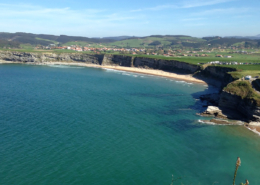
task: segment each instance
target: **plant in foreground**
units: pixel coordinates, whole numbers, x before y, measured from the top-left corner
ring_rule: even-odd
[[[235,185],[235,181],[237,173],[239,166],[241,166],[241,159],[238,157],[237,159],[235,171],[234,175],[233,184],[234,185]]]
[[[241,166],[241,160],[238,156],[236,163],[235,173],[234,174],[233,185],[235,185],[235,181],[237,173],[239,166]],[[249,185],[249,181],[247,179],[245,184],[243,183],[239,184],[242,185]]]
[[[247,179],[245,184],[243,183],[240,184],[242,185],[249,185],[249,181]]]
[[[241,161],[240,157],[238,157],[236,163],[235,173],[234,174],[233,185],[235,185],[235,181],[237,174],[237,172],[240,165],[241,167]],[[172,181],[170,185],[174,185],[172,184],[179,179],[181,179],[181,177],[180,177],[176,179],[175,180],[172,174]],[[249,181],[247,179],[245,183],[241,183],[240,185],[249,185]],[[214,182],[213,184],[217,183],[218,182]]]

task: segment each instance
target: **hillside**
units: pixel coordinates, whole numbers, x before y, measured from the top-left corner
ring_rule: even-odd
[[[44,34],[36,34],[19,32],[15,33],[10,33],[0,32],[0,39],[3,44],[3,41],[13,42],[17,43],[21,45],[21,47],[25,44],[35,46],[39,45],[46,46],[53,44],[61,46],[68,46],[72,45],[83,46],[90,46],[98,48],[101,47],[128,48],[153,48],[151,49],[159,48],[163,49],[174,48],[192,48],[194,49],[199,48],[222,47],[231,47],[231,46],[244,48],[251,48],[249,47],[260,48],[260,37],[255,37],[259,40],[253,40],[248,38],[234,37],[207,37],[199,38],[183,35],[154,35],[143,37],[135,37],[125,36],[115,37],[93,38],[74,36],[60,35],[60,36]],[[6,46],[7,47],[11,46],[9,42]],[[1,44],[0,47],[4,47]],[[13,44],[16,46],[18,44]]]

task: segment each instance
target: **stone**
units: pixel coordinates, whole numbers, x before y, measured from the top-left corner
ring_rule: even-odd
[[[214,116],[219,118],[223,118],[225,119],[228,117],[222,113],[222,109],[221,111],[218,107],[214,106],[208,106],[207,110],[202,113],[201,114],[201,115],[206,116]]]

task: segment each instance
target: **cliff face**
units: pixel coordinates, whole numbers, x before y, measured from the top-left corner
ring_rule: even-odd
[[[186,72],[193,73],[200,69],[201,68],[197,65],[187,63],[174,60],[165,60],[148,58],[140,57],[136,57],[133,64],[135,68],[136,67],[140,67],[147,68],[158,69],[168,71],[173,71],[177,69],[178,69],[182,70]]]
[[[116,66],[133,67],[137,67],[154,69],[158,69],[168,71],[181,70],[189,73],[193,73],[200,69],[200,67],[196,65],[178,61],[174,60],[164,60],[149,58],[118,55],[94,55],[79,53],[69,53],[71,54],[65,53],[61,54],[49,53],[34,53],[12,52],[0,52],[0,59],[8,61],[18,62],[22,62],[24,63],[28,62],[37,63],[41,63],[53,61],[72,62],[83,62],[88,64],[105,65]]]
[[[258,107],[255,101],[251,99],[246,99],[248,98],[243,99],[239,96],[235,95],[225,91],[222,91],[221,96],[220,94],[219,107],[222,108],[229,109],[238,111],[238,113],[244,115],[245,118],[253,125],[260,125],[260,107]]]
[[[119,55],[105,55],[103,61],[102,60],[102,65],[110,65],[114,66],[116,65],[128,67],[148,68],[151,69],[158,69],[167,71],[182,70],[189,73],[193,73],[197,71],[200,67],[196,65],[190,64],[183,62],[172,60],[163,60],[150,58],[140,57],[125,56]]]
[[[104,55],[104,56],[103,60],[101,64],[104,65],[109,65],[114,66],[116,65],[128,67],[133,67],[133,65],[134,57],[129,56],[117,55]]]
[[[45,53],[33,53],[13,52],[0,52],[0,59],[3,60],[9,61],[26,63],[27,62],[37,63],[41,63],[53,61],[73,62],[82,62],[91,64],[95,64],[99,65],[102,63],[104,55],[98,55],[78,54],[65,54]]]
[[[228,72],[232,72],[237,70],[234,68],[225,67],[215,66],[207,66],[204,70],[200,71],[197,75],[199,78],[201,75],[206,82],[208,77],[208,82],[211,83],[216,84],[217,87],[218,85],[221,89],[231,82],[235,80]]]

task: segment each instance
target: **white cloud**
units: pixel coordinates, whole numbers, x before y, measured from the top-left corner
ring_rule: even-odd
[[[197,16],[215,15],[231,14],[239,14],[247,12],[251,9],[247,8],[223,8],[221,9],[212,9],[199,12],[193,13],[192,14],[192,15]]]
[[[184,2],[182,6],[180,7],[185,8],[191,8],[198,7],[207,6],[219,4],[225,3],[233,1],[236,1],[234,0],[212,0],[210,1],[206,0],[208,1],[203,0],[205,1],[199,0],[194,0],[192,1],[188,1]]]
[[[64,8],[48,8],[29,5],[20,5],[23,7],[16,5],[0,4],[0,17],[4,20],[8,20],[16,22],[27,20],[30,21],[38,20],[39,22],[43,21],[50,21],[58,24],[62,22],[67,22],[69,26],[70,23],[75,24],[94,23],[92,22],[99,23],[103,23],[123,21],[128,20],[134,19],[137,17],[123,14],[115,13],[110,13],[105,10],[92,9],[78,10],[73,10],[68,7]]]
[[[86,32],[91,33],[87,36],[93,35],[94,36],[101,30],[105,32],[110,29],[114,28],[127,27],[126,23],[132,22],[136,22],[135,20],[140,20],[143,16],[136,16],[132,14],[122,12],[118,12],[114,13],[107,10],[101,9],[96,9],[74,10],[68,7],[62,8],[49,8],[24,4],[17,5],[9,4],[0,4],[0,15],[1,19],[0,23],[1,31],[12,32],[22,31],[26,32],[41,33],[66,34],[77,35],[86,35]]]
[[[153,11],[157,11],[165,9],[180,9],[191,8],[207,6],[219,4],[226,3],[233,1],[237,1],[235,0],[210,0],[212,1],[206,0],[194,0],[190,1],[185,1],[181,3],[175,4],[169,4],[161,5],[153,7],[143,8],[129,11],[132,12],[139,12],[147,10]]]

